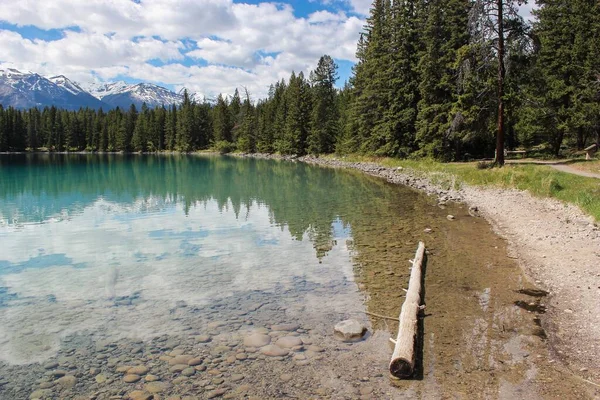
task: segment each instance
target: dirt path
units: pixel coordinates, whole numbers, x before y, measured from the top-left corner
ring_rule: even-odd
[[[600,174],[572,167],[572,166],[568,164],[574,162],[575,160],[546,160],[524,159],[518,160],[507,160],[505,164],[514,165],[521,165],[526,164],[543,165],[551,167],[559,171],[576,175],[580,176],[600,179]]]
[[[568,165],[560,164],[554,164],[556,165],[551,165],[551,167],[562,172],[569,173],[581,176],[600,179],[600,174],[591,172],[589,172],[574,168]]]

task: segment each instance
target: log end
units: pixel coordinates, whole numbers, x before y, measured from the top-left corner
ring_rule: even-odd
[[[405,379],[409,378],[413,375],[414,369],[414,364],[408,360],[401,358],[397,358],[392,360],[389,367],[391,375],[397,378],[401,379]]]

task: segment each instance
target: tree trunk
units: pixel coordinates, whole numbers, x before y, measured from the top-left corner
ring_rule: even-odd
[[[405,379],[413,376],[416,356],[415,351],[415,341],[417,340],[418,322],[418,315],[421,310],[422,294],[422,269],[425,256],[425,243],[419,242],[418,248],[413,261],[409,284],[405,300],[401,309],[397,339],[394,341],[395,346],[391,361],[389,366],[390,374],[395,377],[401,379]]]
[[[560,153],[560,149],[564,138],[564,132],[561,130],[557,135],[553,144],[553,153],[555,157],[559,157]]]
[[[498,117],[496,143],[496,159],[495,161],[498,166],[503,166],[505,161],[504,156],[504,88],[505,71],[504,60],[504,44],[503,9],[503,0],[497,0],[498,16],[498,98]]]

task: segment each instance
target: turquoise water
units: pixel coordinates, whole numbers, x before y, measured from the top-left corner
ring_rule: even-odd
[[[377,181],[343,172],[287,162],[222,157],[87,155],[14,155],[0,157],[0,318],[0,359],[10,363],[40,362],[56,353],[67,335],[102,332],[104,339],[127,337],[146,339],[162,334],[179,335],[188,328],[186,322],[172,321],[170,311],[180,303],[192,306],[202,306],[223,298],[237,298],[253,291],[266,293],[288,289],[291,300],[299,294],[298,282],[331,287],[327,295],[336,312],[364,309],[353,281],[352,228],[347,217],[354,212],[405,196],[410,203],[415,194],[384,185]],[[320,306],[312,306],[315,316]],[[310,302],[305,295],[299,302]]]

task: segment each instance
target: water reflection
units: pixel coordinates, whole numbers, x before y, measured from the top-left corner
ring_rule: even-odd
[[[242,292],[291,288],[296,278],[332,287],[330,297],[340,296],[344,282],[353,280],[352,260],[350,255],[351,231],[346,219],[351,206],[385,199],[374,195],[381,186],[372,182],[364,187],[346,184],[351,175],[306,166],[266,161],[195,157],[55,156],[28,156],[2,158],[1,202],[0,303],[0,359],[20,363],[42,360],[56,351],[62,337],[75,332],[102,331],[113,337],[130,336],[144,339],[164,333],[177,334],[185,328],[170,320],[169,311],[180,301],[193,305],[200,305]],[[361,309],[360,299],[355,295],[351,310]]]

